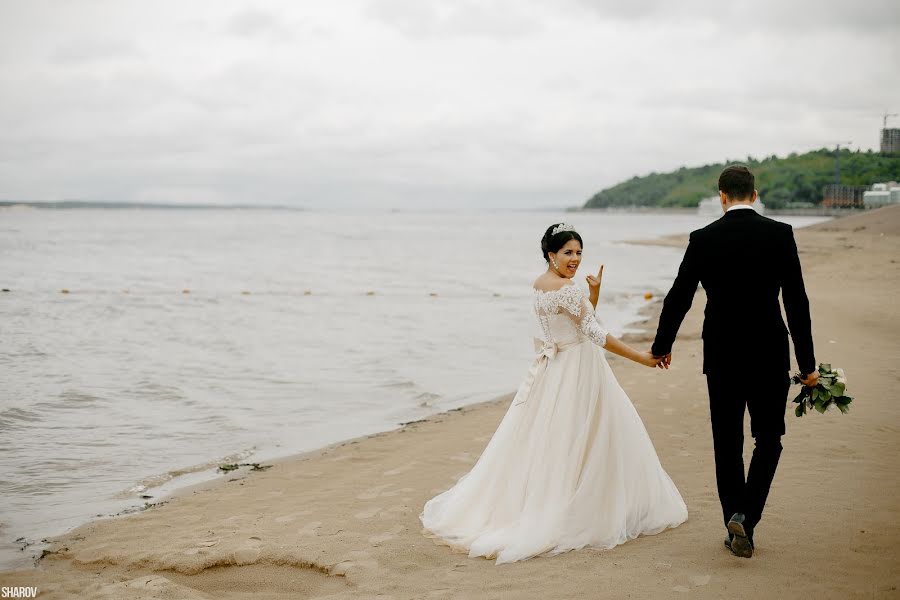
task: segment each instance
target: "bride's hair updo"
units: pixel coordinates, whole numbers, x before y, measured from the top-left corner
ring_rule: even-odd
[[[552,234],[553,230],[563,223],[558,223],[550,226],[546,231],[541,241],[541,248],[545,261],[549,262],[549,253],[556,253],[568,242],[573,239],[578,241],[583,246],[583,242],[581,237],[576,231],[572,230],[559,231],[556,235]]]

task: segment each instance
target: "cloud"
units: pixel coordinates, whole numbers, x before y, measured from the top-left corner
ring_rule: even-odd
[[[226,30],[235,36],[247,38],[263,38],[271,40],[288,40],[294,36],[294,32],[289,25],[285,23],[284,19],[276,14],[253,8],[247,8],[230,17],[226,25]]]
[[[683,0],[676,2],[661,0],[631,0],[627,2],[612,0],[563,0],[570,8],[590,13],[603,18],[627,21],[680,24],[699,21],[713,23],[724,33],[733,36],[737,44],[746,33],[756,31],[776,31],[786,34],[793,32],[848,30],[860,33],[890,31],[900,29],[900,4],[893,0],[866,0],[862,1],[836,0],[824,3],[813,0],[799,0],[791,2],[776,0],[737,0],[725,3],[708,0]]]
[[[130,60],[142,58],[143,53],[135,42],[130,39],[102,38],[74,38],[55,47],[50,55],[50,60],[57,63],[66,64],[77,64],[96,63],[119,60]]]
[[[366,10],[367,15],[396,29],[406,35],[420,39],[451,37],[479,37],[497,40],[514,39],[528,37],[543,30],[540,21],[526,10],[524,3],[510,0],[458,0],[454,2],[444,2],[440,0],[371,0]]]

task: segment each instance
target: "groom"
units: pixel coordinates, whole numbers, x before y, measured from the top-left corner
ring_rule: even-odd
[[[814,356],[808,300],[804,286],[799,258],[791,226],[758,215],[751,205],[757,200],[754,175],[745,166],[727,166],[718,179],[719,196],[725,216],[692,234],[674,284],[665,299],[652,352],[668,367],[676,334],[691,304],[699,281],[708,295],[703,326],[703,372],[707,377],[718,491],[728,535],[725,544],[735,555],[750,558],[754,550],[753,531],[761,517],[782,449],[781,437],[785,432],[785,412],[790,381],[788,333],[783,321],[778,297],[780,290],[803,384],[814,386],[819,378]],[[745,407],[749,410],[751,430],[755,446],[746,480],[743,459],[743,423]]]

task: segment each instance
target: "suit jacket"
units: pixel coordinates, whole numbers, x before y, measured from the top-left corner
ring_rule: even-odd
[[[748,372],[748,384],[752,384],[752,372],[757,369],[790,371],[788,331],[783,321],[778,297],[781,293],[799,368],[804,374],[816,371],[808,300],[805,290],[797,248],[791,227],[759,215],[751,209],[734,209],[709,225],[692,233],[676,279],[665,299],[652,351],[657,357],[671,352],[677,332],[691,304],[699,281],[708,295],[703,326],[703,373]]]

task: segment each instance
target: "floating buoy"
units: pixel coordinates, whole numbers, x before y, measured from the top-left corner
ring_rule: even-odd
[[[312,295],[312,291],[311,289],[307,289],[304,291],[304,295],[307,296]]]
[[[244,290],[240,293],[243,295],[250,295],[251,293],[251,292],[247,290]]]
[[[493,297],[499,297],[502,295],[499,293],[495,293],[497,292],[493,293]]]
[[[377,293],[373,290],[370,290],[365,294],[369,296],[373,296]]]
[[[10,289],[6,288],[2,288],[2,292],[10,292]]]
[[[437,297],[438,295],[439,294],[435,292],[431,292],[430,295],[432,297]]]
[[[71,292],[67,289],[63,289],[62,288],[61,293],[65,294],[69,294]]]
[[[189,294],[190,292],[190,290],[188,289],[183,289],[182,292],[184,294]]]
[[[129,290],[128,289],[124,289],[123,288],[122,293],[127,294],[129,293]]]
[[[644,294],[644,299],[646,300],[650,300],[653,298],[653,294],[649,292],[648,292]]]

